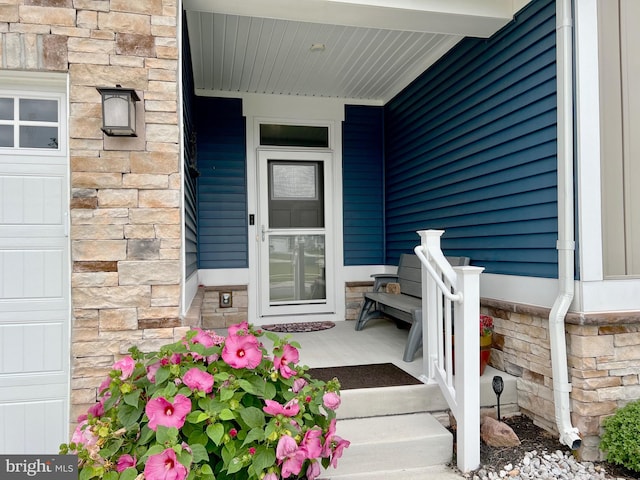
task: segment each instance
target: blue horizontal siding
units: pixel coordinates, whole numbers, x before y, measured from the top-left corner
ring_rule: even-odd
[[[248,264],[248,247],[247,206],[245,120],[242,114],[242,101],[238,99],[199,97],[196,101],[196,124],[198,152],[198,167],[200,174],[198,181],[198,265],[201,269],[246,268]]]
[[[526,276],[553,277],[557,275],[557,213],[555,39],[555,3],[550,0],[536,0],[520,12],[516,19],[490,39],[465,39],[385,106],[386,263],[396,263],[401,253],[411,251],[419,240],[415,231],[432,228],[445,230],[441,245],[446,254],[470,256],[473,264],[485,267],[485,272]]]
[[[384,224],[383,135],[384,120],[382,107],[360,106],[346,106],[343,127],[343,222],[344,244],[344,264],[348,266],[353,265],[378,265],[384,262]]]
[[[197,181],[190,166],[195,164],[195,159],[190,141],[194,132],[193,119],[193,109],[194,99],[190,49],[186,22],[183,14],[183,44],[182,48],[183,54],[183,79],[182,83],[183,97],[183,114],[184,128],[183,132],[184,146],[184,159],[186,165],[184,179],[184,187],[185,219],[184,223],[185,233],[185,277],[188,278],[196,272],[198,267],[197,250]]]

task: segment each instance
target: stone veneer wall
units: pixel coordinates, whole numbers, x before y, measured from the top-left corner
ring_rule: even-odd
[[[566,328],[569,380],[572,385],[571,399],[572,423],[581,432],[582,444],[578,453],[583,460],[603,460],[603,455],[599,448],[602,421],[628,402],[640,398],[640,312],[628,312],[624,314],[585,314],[568,313],[565,324]],[[535,423],[548,430],[557,433],[553,395],[553,382],[549,341],[548,319],[549,309],[506,303],[482,298],[481,303],[482,311],[494,317],[495,337],[490,364],[503,371],[518,376],[518,404],[521,411],[531,417]]]
[[[134,344],[151,349],[179,338],[188,327],[180,317],[181,261],[181,187],[178,109],[178,80],[177,1],[173,0],[6,0],[0,3],[0,66],[4,69],[68,73],[70,85],[69,104],[69,122],[71,176],[72,340],[71,421],[96,400],[96,388],[107,374],[112,364]],[[138,115],[143,115],[144,126],[136,139],[105,137],[101,130],[101,102],[96,87],[117,85],[135,89],[144,100],[138,104]]]
[[[203,328],[215,330],[225,328],[237,323],[243,322],[248,320],[248,294],[246,285],[238,285],[234,286],[214,286],[200,287],[199,291],[202,291],[201,319]],[[228,292],[232,294],[232,303],[231,307],[221,307],[219,303],[220,292]]]
[[[360,282],[347,282],[345,285],[345,299],[346,311],[345,320],[357,320],[359,314],[363,303],[363,293],[367,292],[372,290],[374,283],[370,281],[364,281]]]

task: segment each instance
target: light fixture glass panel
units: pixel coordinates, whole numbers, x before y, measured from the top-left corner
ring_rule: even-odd
[[[56,122],[58,121],[58,102],[54,100],[30,99],[20,99],[20,120],[25,121],[33,121]]]
[[[27,148],[58,149],[58,127],[25,126],[20,126],[20,148]]]
[[[0,147],[14,147],[14,133],[13,126],[9,125],[0,125]]]
[[[14,98],[0,98],[0,120],[14,120]]]
[[[104,118],[105,128],[114,127],[124,127],[129,126],[129,103],[126,96],[111,95],[105,97],[103,108],[104,108]]]

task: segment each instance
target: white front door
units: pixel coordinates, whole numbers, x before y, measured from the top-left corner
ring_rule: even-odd
[[[333,294],[333,265],[334,259],[331,215],[332,203],[329,185],[332,174],[332,153],[325,151],[301,150],[259,150],[258,155],[259,208],[258,229],[260,277],[259,283],[260,317],[333,313],[335,309]]]
[[[70,326],[69,295],[69,253],[67,230],[68,188],[66,134],[66,105],[65,84],[63,80],[57,88],[40,84],[31,89],[24,82],[17,82],[14,89],[0,88],[0,452],[7,454],[40,454],[57,453],[60,443],[68,441]]]

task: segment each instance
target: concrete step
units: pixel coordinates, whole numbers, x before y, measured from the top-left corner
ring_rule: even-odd
[[[339,419],[359,418],[386,415],[393,415],[423,412],[440,413],[445,412],[449,408],[437,384],[420,384],[413,385],[347,390],[341,390],[342,403],[337,412]],[[491,385],[494,374],[503,376],[504,388],[500,398],[502,416],[517,413],[517,402],[516,377],[488,367],[481,379],[480,386],[481,390],[480,399],[481,407],[488,408],[496,405],[496,397]]]
[[[371,478],[375,475],[393,472],[398,475],[404,470],[418,472],[428,467],[447,464],[451,461],[453,448],[453,436],[441,423],[428,413],[409,414],[362,418],[344,419],[337,422],[337,435],[352,442],[344,452],[343,457],[339,460],[337,469],[330,468],[324,473],[323,478],[337,479],[362,477]]]
[[[445,465],[439,465],[427,467],[406,469],[401,467],[386,471],[368,472],[339,475],[333,476],[333,469],[331,468],[322,475],[319,480],[387,480],[391,479],[406,480],[462,480],[464,477],[457,471]]]

